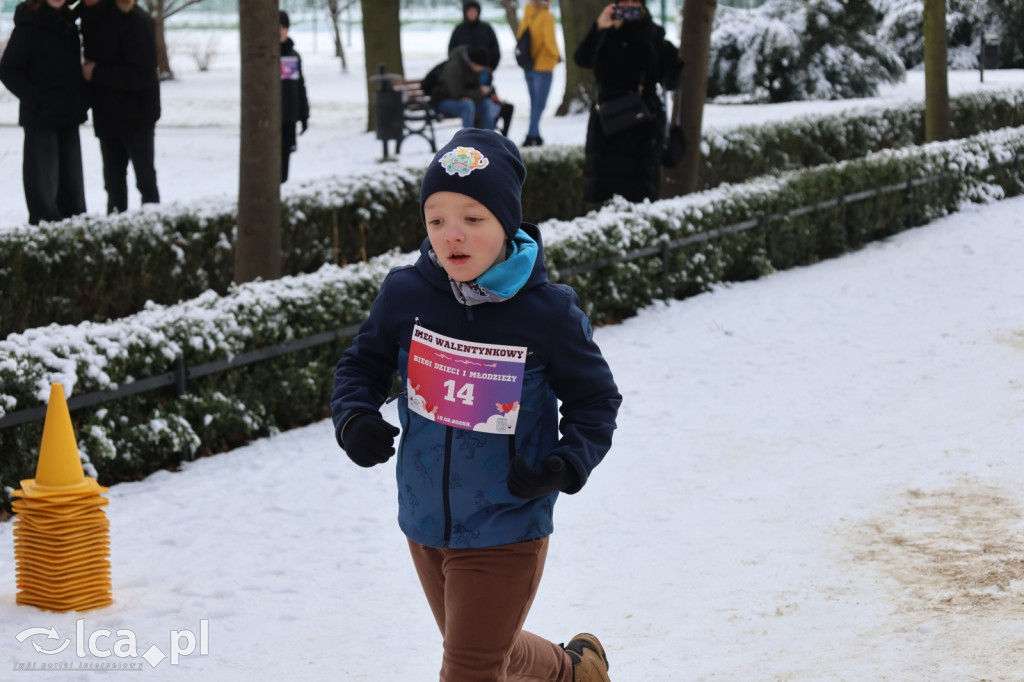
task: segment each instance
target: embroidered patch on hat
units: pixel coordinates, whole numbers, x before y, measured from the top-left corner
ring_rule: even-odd
[[[457,146],[442,156],[438,162],[445,170],[448,175],[457,175],[465,177],[475,170],[486,168],[489,164],[489,160],[479,151],[472,147]]]

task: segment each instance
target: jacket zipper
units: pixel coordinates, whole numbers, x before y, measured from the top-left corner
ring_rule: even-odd
[[[452,531],[452,515],[450,503],[451,448],[452,444],[452,426],[446,426],[444,457],[442,480],[442,497],[444,513],[444,525],[445,531],[443,541],[443,546],[447,548],[450,544]]]
[[[450,486],[453,433],[453,427],[446,426],[443,472],[442,478],[443,480],[442,497],[444,513],[444,533],[443,544],[446,548],[450,546],[452,531],[452,514],[450,502]],[[474,317],[471,305],[462,305],[468,322],[472,322]]]

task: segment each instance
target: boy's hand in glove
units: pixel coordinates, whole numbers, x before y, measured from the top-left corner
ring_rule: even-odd
[[[364,412],[353,417],[344,425],[339,442],[351,460],[361,467],[371,467],[385,462],[395,454],[394,439],[400,432],[398,428],[384,420],[378,413]]]
[[[540,470],[531,469],[521,457],[515,456],[511,461],[507,485],[510,492],[515,496],[527,499],[536,499],[567,488],[577,479],[576,474],[563,458],[557,455],[550,455],[543,461]]]

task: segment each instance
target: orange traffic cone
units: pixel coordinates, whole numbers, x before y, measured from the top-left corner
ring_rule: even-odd
[[[14,525],[14,548],[16,563],[17,603],[59,612],[90,610],[110,605],[113,601],[110,576],[109,521],[102,507],[109,501],[100,494],[108,490],[84,474],[62,385],[54,382],[50,394],[35,478],[21,481],[21,489],[14,491],[12,506],[17,515]]]

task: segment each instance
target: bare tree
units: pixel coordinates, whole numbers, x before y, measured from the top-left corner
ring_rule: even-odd
[[[203,0],[140,0],[139,4],[154,19],[157,54],[157,63],[158,71],[161,80],[174,80],[174,75],[169,62],[168,50],[165,37],[164,23],[167,18],[191,6],[198,4]]]
[[[281,110],[279,10],[277,0],[239,0],[239,27],[241,54],[241,114],[238,219],[235,253],[234,280],[240,283],[260,278],[275,279],[281,275],[281,220],[280,197],[281,167]]]
[[[333,30],[333,34],[335,49],[335,55],[340,59],[342,73],[347,73],[347,60],[345,54],[340,32],[339,23],[342,12],[355,5],[357,0],[325,0],[325,5],[327,9]]]
[[[677,167],[663,171],[661,193],[663,197],[682,195],[695,191],[698,185],[698,180],[703,109],[706,101],[707,91],[711,31],[718,0],[687,0],[683,7],[680,43],[680,54],[684,64],[682,81],[673,98],[673,120],[679,121],[686,143],[686,154]]]
[[[388,73],[404,74],[400,39],[399,0],[361,0],[365,54],[365,61],[368,113],[368,132],[376,128],[375,103],[375,93],[379,86],[369,79],[378,74],[379,65],[384,64]]]
[[[594,96],[596,85],[592,71],[578,67],[573,58],[575,50],[604,7],[608,4],[608,0],[561,0],[561,10],[562,30],[565,49],[566,82],[562,101],[556,111],[556,115],[562,116],[588,110]]]
[[[518,33],[519,21],[519,17],[518,4],[517,0],[499,0],[499,4],[504,8],[507,22],[511,29],[513,34],[514,35]],[[525,0],[525,2],[529,2],[529,0]]]
[[[947,72],[947,37],[945,0],[925,0],[923,20],[924,45],[925,95],[925,142],[939,141],[948,139],[950,131],[950,117]]]

